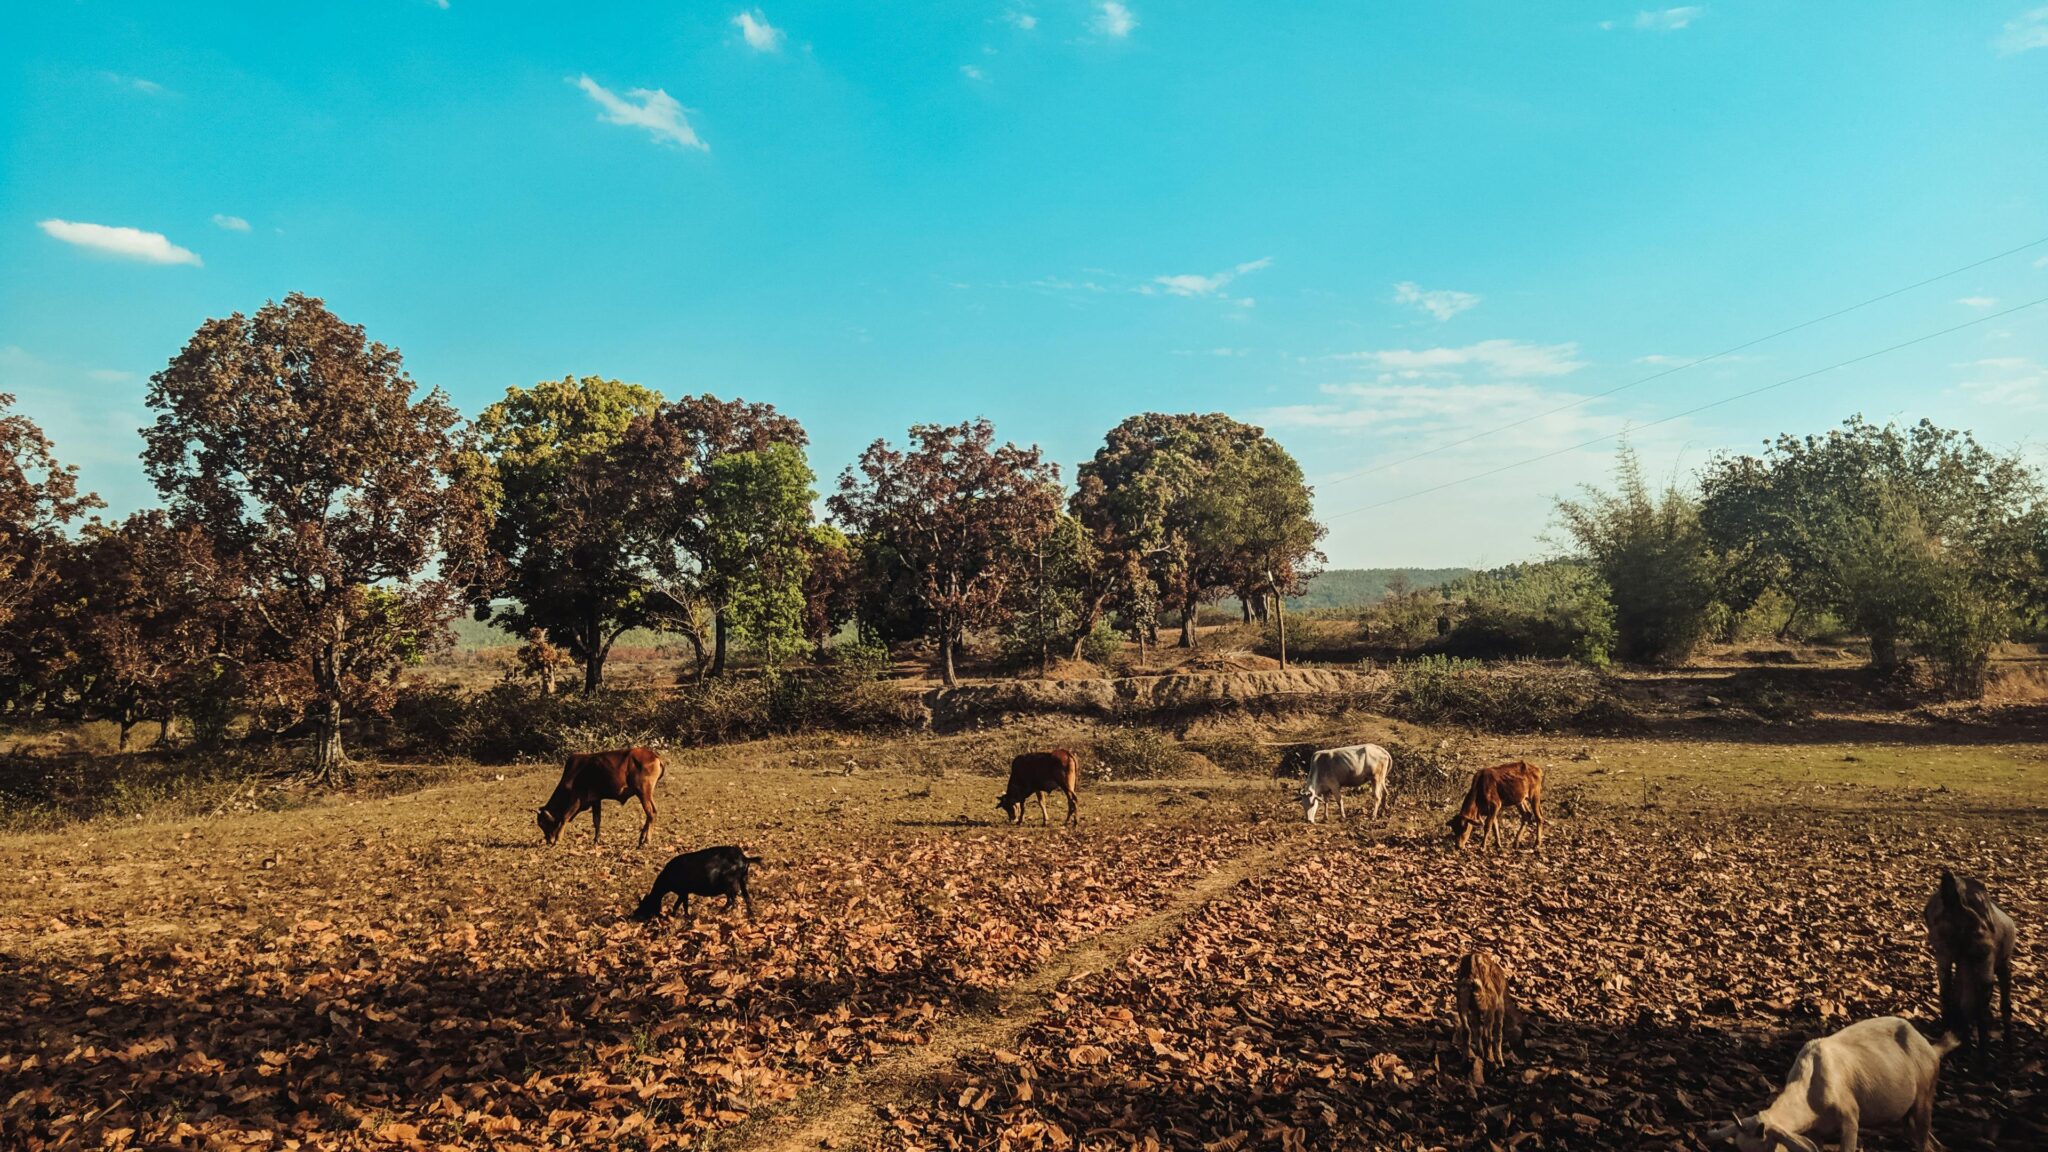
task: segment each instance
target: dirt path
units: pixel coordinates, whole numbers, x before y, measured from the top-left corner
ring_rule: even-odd
[[[1085,941],[1053,959],[1000,994],[992,1005],[967,1011],[935,1029],[929,1043],[895,1052],[834,1082],[809,1090],[788,1107],[761,1114],[725,1134],[718,1146],[757,1152],[791,1152],[829,1147],[866,1146],[884,1130],[879,1114],[884,1105],[909,1103],[930,1079],[969,1053],[1008,1047],[1040,1018],[1046,998],[1080,980],[1114,967],[1141,946],[1163,939],[1201,909],[1236,886],[1277,868],[1300,845],[1284,842],[1250,850],[1230,860],[1148,917]]]

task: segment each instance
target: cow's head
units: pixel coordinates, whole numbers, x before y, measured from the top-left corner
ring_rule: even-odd
[[[1809,1138],[1781,1127],[1762,1114],[1755,1114],[1709,1132],[1706,1137],[1710,1141],[1731,1140],[1740,1152],[1771,1152],[1775,1149],[1791,1149],[1795,1152],[1819,1152],[1817,1147]]]
[[[1447,822],[1451,842],[1455,845],[1460,844],[1464,840],[1469,822],[1461,811],[1452,815]]]
[[[1298,795],[1298,799],[1302,806],[1306,820],[1311,823],[1317,823],[1323,802],[1320,792],[1312,786],[1303,789]]]
[[[1022,821],[1023,801],[1013,797],[1007,792],[998,798],[995,805],[998,810],[1003,812],[1010,818],[1013,823]]]
[[[537,823],[543,834],[545,844],[552,845],[557,841],[562,825],[562,820],[546,807],[536,809],[536,817]]]

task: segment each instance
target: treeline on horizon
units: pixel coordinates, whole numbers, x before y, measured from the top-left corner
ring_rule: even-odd
[[[1370,572],[1324,581],[1310,490],[1295,459],[1260,429],[1219,414],[1137,414],[1115,426],[1068,486],[1038,448],[1000,441],[988,421],[913,426],[901,443],[879,438],[839,475],[820,522],[805,429],[769,404],[660,393],[594,375],[513,388],[471,421],[405,374],[399,353],[296,293],[248,314],[207,321],[150,382],[143,465],[163,504],[109,524],[33,422],[0,396],[0,719],[89,719],[186,726],[195,744],[219,743],[234,725],[275,737],[306,735],[320,774],[346,761],[345,726],[391,709],[403,669],[450,642],[452,621],[466,613],[523,637],[518,659],[547,688],[573,667],[593,693],[618,637],[640,628],[674,635],[692,650],[697,677],[721,677],[737,640],[772,673],[817,656],[845,629],[871,651],[922,640],[949,685],[963,644],[994,645],[1018,668],[1159,641],[1163,625],[1191,646],[1199,612],[1229,596],[1275,633],[1284,665],[1289,609],[1372,601],[1363,622],[1439,652],[1670,662],[1776,612],[1789,630],[1824,615],[1870,638],[1873,665],[1889,671],[1913,654],[1955,691],[1980,691],[1992,646],[2039,620],[2048,537],[2038,474],[1959,431],[1850,422],[1821,436],[1781,436],[1757,455],[1721,455],[1699,472],[1696,490],[1651,491],[1624,448],[1615,489],[1558,504],[1574,557],[1485,573],[1448,573],[1441,589],[1397,573],[1369,597]]]

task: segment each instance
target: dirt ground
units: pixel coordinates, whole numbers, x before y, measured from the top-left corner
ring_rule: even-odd
[[[2048,1147],[2040,977],[2030,940],[2048,912],[2048,753],[2021,733],[1953,739],[1849,725],[1769,738],[1472,740],[1464,755],[1525,754],[1549,766],[1553,824],[1542,853],[1449,854],[1439,804],[1401,795],[1382,821],[1307,827],[1285,781],[1237,777],[1084,785],[1081,828],[998,825],[991,741],[972,736],[875,749],[850,741],[772,743],[675,757],[651,844],[635,849],[638,813],[612,807],[598,848],[585,817],[546,850],[531,819],[557,771],[476,769],[431,790],[199,821],[100,821],[0,843],[0,1147],[633,1148],[1698,1148],[1710,1124],[1766,1102],[1800,1042],[1857,1018],[1894,1013],[1928,1024],[1933,984],[1918,913],[1942,864],[1982,878],[2022,927],[2012,1037],[1946,1068],[1934,1129],[1950,1149]],[[1500,953],[1528,1017],[1521,1049],[1477,1086],[1448,1048],[1448,982],[1458,955],[1477,946]],[[669,854],[727,842],[760,854],[753,922],[711,900],[651,929],[624,919]]]

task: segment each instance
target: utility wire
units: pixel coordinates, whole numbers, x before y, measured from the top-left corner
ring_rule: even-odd
[[[1715,360],[1722,359],[1783,336],[1839,317],[1891,298],[2017,254],[2048,242],[2048,235],[2035,240],[1810,319],[1711,354],[1526,417],[1325,481],[1318,487],[1325,488],[1379,472],[1530,423]]]
[[[2048,297],[2040,298],[1829,365],[1712,401],[1635,426],[1638,430],[1657,426],[1859,363],[2047,303]],[[1539,462],[1618,438],[1631,430],[1626,428],[1578,443],[1378,502],[1357,507],[1325,518],[1332,520],[1382,508]]]

